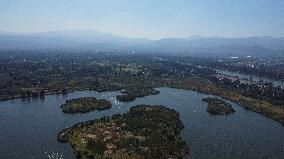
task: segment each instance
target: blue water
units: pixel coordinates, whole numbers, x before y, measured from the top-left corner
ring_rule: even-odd
[[[76,123],[101,117],[107,115],[126,112],[130,107],[139,104],[151,104],[164,105],[179,111],[185,127],[182,133],[182,137],[188,144],[190,148],[190,155],[184,158],[201,159],[211,159],[245,158],[249,159],[254,158],[272,158],[279,159],[284,158],[284,127],[280,124],[260,114],[245,110],[240,106],[234,103],[232,105],[236,112],[227,116],[214,116],[206,112],[207,104],[200,99],[210,96],[212,96],[192,91],[167,88],[159,88],[161,93],[158,95],[138,98],[134,101],[125,104],[117,101],[114,97],[120,92],[110,92],[98,93],[94,91],[85,91],[73,92],[67,95],[53,95],[47,96],[43,99],[38,98],[9,100],[0,102],[0,159],[48,159],[48,155],[55,153],[62,155],[64,159],[75,159],[72,147],[68,144],[58,143],[56,139],[57,133],[65,127],[71,126]],[[94,96],[100,99],[103,98],[112,101],[113,105],[111,109],[103,111],[94,111],[89,113],[72,115],[62,113],[59,107],[65,100],[84,96]]]

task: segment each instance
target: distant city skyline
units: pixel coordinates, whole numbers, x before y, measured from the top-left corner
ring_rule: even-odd
[[[134,37],[156,39],[171,37],[188,37],[193,35],[210,36],[232,37],[265,36],[284,37],[284,0],[239,0],[235,1],[223,0],[157,0],[153,1],[147,0],[142,1],[134,0],[84,0],[80,1],[64,0],[0,0],[0,31],[15,32],[44,32],[48,31],[88,29],[94,30],[126,37]]]

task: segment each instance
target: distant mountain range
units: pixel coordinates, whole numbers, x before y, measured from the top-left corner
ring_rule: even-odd
[[[267,36],[263,37],[229,38],[215,37],[210,37],[194,36],[186,38],[166,38],[158,40],[153,40],[141,38],[128,38],[105,33],[102,33],[91,30],[75,30],[71,31],[58,31],[34,33],[18,33],[0,32],[0,50],[21,49],[78,49],[85,50],[108,51],[124,51],[153,52],[176,53],[188,54],[211,55],[268,55],[266,56],[275,55],[280,55],[284,56],[284,37],[276,38]]]

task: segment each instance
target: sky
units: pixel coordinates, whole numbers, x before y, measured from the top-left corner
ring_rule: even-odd
[[[186,37],[194,35],[209,36],[234,37],[261,36],[265,36],[284,37],[284,0],[0,0],[0,31],[15,32],[43,32],[47,31],[89,29],[112,34],[128,37],[136,37],[158,39],[168,37]]]

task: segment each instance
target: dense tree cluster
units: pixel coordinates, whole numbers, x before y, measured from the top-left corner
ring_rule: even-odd
[[[227,88],[236,90],[245,96],[248,96],[256,99],[265,100],[277,105],[284,105],[284,89],[278,86],[278,87],[273,86],[273,84],[271,83],[261,81],[263,80],[257,81],[258,82],[245,79],[241,79],[233,80],[229,78],[224,77],[222,78],[217,78],[216,76],[212,76],[211,80],[215,83],[222,86]],[[241,80],[245,80],[247,82],[241,82]]]
[[[107,52],[99,53],[92,52],[60,51],[53,50],[52,52],[14,51],[5,51],[0,54],[0,99],[4,99],[22,97],[33,97],[56,93],[67,93],[74,90],[88,90],[107,91],[120,90],[132,88],[145,88],[170,87],[193,90],[217,95],[239,103],[248,109],[262,113],[269,117],[278,121],[284,124],[284,112],[283,105],[284,101],[282,88],[273,86],[269,83],[259,81],[249,82],[243,82],[242,79],[232,81],[232,77],[219,79],[216,71],[212,69],[212,62],[217,61],[229,65],[239,60],[233,59],[218,61],[216,57],[203,58],[205,57],[179,56],[144,53],[111,53]],[[127,96],[126,100],[133,100],[133,97]],[[280,59],[277,64],[282,64]],[[216,60],[209,62],[212,58]]]
[[[59,133],[58,138],[59,142],[69,142],[73,147],[77,157],[81,159],[90,158],[102,159],[109,158],[119,158],[148,159],[181,158],[188,152],[188,148],[186,144],[182,139],[180,135],[183,128],[183,125],[180,119],[179,113],[172,109],[167,108],[163,106],[138,105],[133,107],[126,113],[122,115],[118,114],[111,117],[107,117],[74,125],[73,127],[64,129]]]

